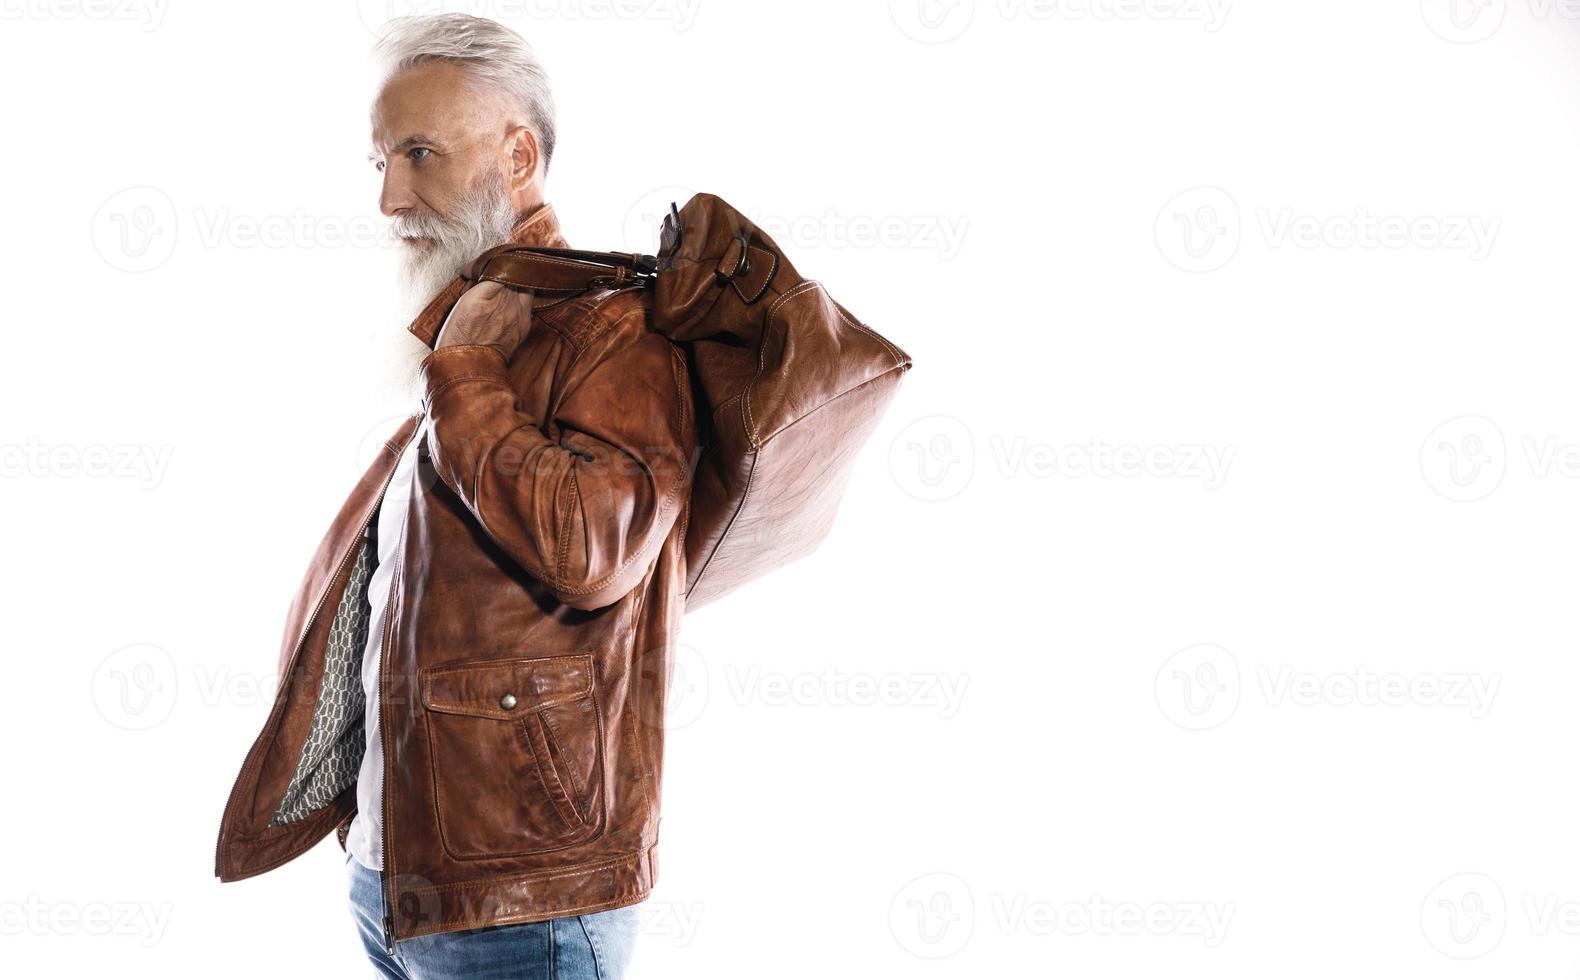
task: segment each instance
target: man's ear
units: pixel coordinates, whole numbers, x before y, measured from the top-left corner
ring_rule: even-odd
[[[507,135],[508,161],[508,185],[511,192],[518,193],[529,187],[538,175],[540,164],[540,153],[537,138],[530,128],[522,125],[514,129]]]

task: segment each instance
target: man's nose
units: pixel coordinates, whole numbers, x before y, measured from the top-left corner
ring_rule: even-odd
[[[384,173],[379,202],[381,212],[387,217],[392,217],[397,214],[415,207],[417,203],[415,196],[411,191],[408,182],[401,178],[396,167],[387,167]]]

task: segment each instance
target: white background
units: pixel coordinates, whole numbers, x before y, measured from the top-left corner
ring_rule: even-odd
[[[813,2],[499,0],[464,7],[511,23],[539,48],[557,88],[561,140],[548,187],[573,246],[652,249],[650,214],[694,188],[722,194],[774,233],[798,264],[917,362],[861,463],[833,536],[816,555],[686,619],[668,759],[660,887],[648,906],[636,977],[1574,977],[1580,973],[1580,794],[1574,775],[1580,465],[1574,291],[1580,187],[1580,13],[1544,0],[1142,0]],[[211,877],[213,838],[236,768],[267,712],[282,616],[310,552],[400,406],[378,402],[367,362],[370,336],[399,327],[367,143],[369,29],[403,4],[0,0],[6,198],[0,595],[6,612],[0,967],[8,976],[365,976],[333,840],[268,876],[222,887]]]

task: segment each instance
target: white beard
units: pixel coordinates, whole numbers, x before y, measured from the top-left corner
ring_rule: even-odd
[[[456,205],[454,217],[443,218],[431,213],[397,215],[392,221],[392,231],[401,242],[402,255],[399,274],[402,298],[397,325],[377,337],[381,393],[407,404],[420,403],[422,392],[418,368],[431,349],[407,329],[410,323],[473,258],[489,248],[507,241],[519,220],[501,177],[496,171],[473,186]]]

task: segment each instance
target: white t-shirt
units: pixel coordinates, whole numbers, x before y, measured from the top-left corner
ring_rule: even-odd
[[[424,419],[417,434],[405,448],[386,491],[377,516],[377,547],[376,564],[369,578],[368,597],[371,608],[369,635],[363,658],[361,675],[365,694],[365,722],[366,750],[360,766],[357,783],[357,813],[349,829],[346,842],[348,852],[365,867],[374,870],[383,870],[382,803],[384,758],[379,724],[378,685],[385,618],[398,545],[415,484],[417,447],[427,426]]]

